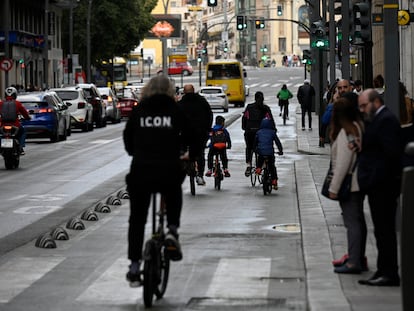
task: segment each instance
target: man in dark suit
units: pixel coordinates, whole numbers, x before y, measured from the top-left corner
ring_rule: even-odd
[[[359,96],[358,101],[360,112],[364,115],[365,125],[365,132],[362,138],[362,146],[359,158],[358,171],[358,180],[361,191],[367,195],[374,227],[374,231],[378,253],[377,264],[377,270],[371,278],[359,281],[359,284],[377,286],[399,286],[400,282],[398,271],[398,256],[396,230],[395,225],[397,204],[397,200],[400,193],[401,173],[401,161],[402,153],[401,130],[399,122],[395,115],[384,105],[383,96],[373,89],[364,90]]]
[[[302,129],[304,132],[305,128],[305,119],[306,113],[308,116],[308,120],[309,130],[312,130],[312,118],[311,114],[312,110],[312,102],[315,96],[315,90],[312,85],[311,85],[309,80],[306,79],[303,85],[299,87],[297,94],[297,97],[299,102],[301,106],[302,116]]]

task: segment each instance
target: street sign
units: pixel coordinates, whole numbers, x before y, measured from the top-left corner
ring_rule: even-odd
[[[398,25],[403,26],[408,25],[410,22],[410,12],[407,10],[399,10],[398,13]]]
[[[0,61],[0,70],[6,71],[6,72],[10,70],[13,66],[13,60],[6,58],[5,58]]]

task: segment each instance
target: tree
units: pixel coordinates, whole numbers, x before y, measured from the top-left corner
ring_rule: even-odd
[[[151,13],[158,0],[94,0],[92,6],[90,24],[91,52],[91,64],[95,65],[101,61],[112,59],[113,56],[126,56],[139,45],[148,31],[154,23]],[[86,37],[87,19],[88,1],[80,1],[78,6],[73,11],[73,52],[79,55],[81,65],[86,68]],[[65,54],[69,54],[69,11],[64,11],[64,17],[62,22],[63,34],[63,47]]]

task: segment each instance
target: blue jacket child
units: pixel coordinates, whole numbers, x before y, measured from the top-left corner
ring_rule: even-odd
[[[255,149],[258,155],[258,159],[256,169],[256,174],[260,174],[263,165],[266,157],[268,158],[268,163],[272,178],[272,183],[274,188],[277,189],[277,182],[278,178],[275,163],[275,157],[274,142],[278,149],[278,154],[283,156],[283,147],[277,134],[272,120],[266,118],[261,121],[260,129],[257,131],[255,141]]]
[[[208,170],[205,176],[209,177],[212,175],[213,163],[213,159],[215,154],[219,154],[221,159],[224,171],[224,177],[230,177],[230,174],[228,170],[228,161],[226,149],[231,149],[231,141],[230,134],[224,126],[225,121],[224,117],[218,115],[215,120],[215,124],[212,129],[210,133],[210,140],[208,157],[207,162],[208,166]]]

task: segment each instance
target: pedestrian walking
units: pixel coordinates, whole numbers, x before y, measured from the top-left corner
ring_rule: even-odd
[[[333,175],[329,190],[329,197],[332,199],[338,199],[347,233],[348,253],[342,257],[345,260],[340,260],[333,263],[335,267],[334,272],[338,273],[357,274],[367,270],[367,264],[365,258],[365,250],[367,234],[367,229],[363,209],[363,195],[360,193],[357,178],[357,173],[355,168],[357,163],[357,147],[353,150],[348,147],[349,143],[361,142],[362,138],[363,124],[359,113],[352,102],[344,97],[339,97],[333,106],[331,126],[330,130],[331,152],[331,162]],[[347,174],[352,174],[352,179],[349,198],[338,198],[339,190]]]
[[[364,117],[365,125],[365,130],[362,141],[362,145],[358,165],[358,183],[363,194],[367,195],[373,223],[378,254],[377,263],[377,270],[371,278],[358,281],[360,284],[376,286],[399,286],[400,282],[398,271],[398,265],[396,227],[396,218],[397,202],[400,192],[401,177],[402,171],[401,167],[402,149],[400,122],[396,117],[384,104],[383,96],[373,89],[367,89],[360,94],[358,100],[359,108]]]
[[[301,106],[302,118],[302,129],[304,132],[305,128],[305,119],[306,113],[308,116],[308,122],[309,130],[312,130],[312,118],[311,114],[312,110],[312,103],[314,99],[315,95],[315,90],[308,79],[305,79],[303,85],[299,87],[297,94],[297,97],[299,102]]]

